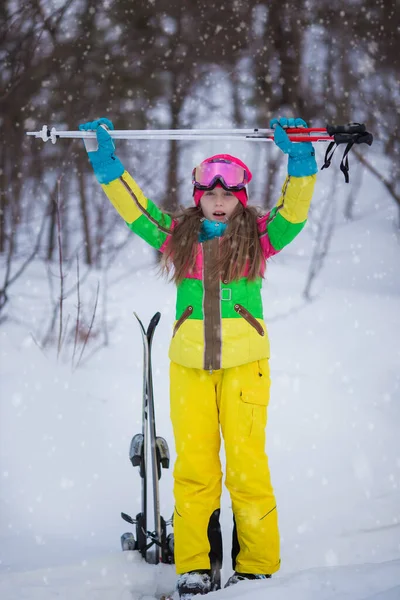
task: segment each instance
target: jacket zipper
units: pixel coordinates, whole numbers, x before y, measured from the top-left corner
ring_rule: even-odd
[[[265,332],[262,326],[252,314],[245,308],[241,305],[239,304],[235,304],[234,306],[234,310],[239,314],[257,331],[259,335],[264,336]]]
[[[203,308],[204,320],[203,324],[204,332],[204,353],[203,368],[211,373],[221,368],[221,352],[222,348],[221,327],[221,311],[220,288],[220,283],[219,279],[211,277],[211,270],[214,263],[218,258],[220,238],[214,238],[203,243],[203,283],[204,287],[203,300]]]
[[[173,331],[173,336],[171,337],[174,337],[180,327],[193,311],[193,307],[189,305],[182,314],[180,318],[176,321]]]

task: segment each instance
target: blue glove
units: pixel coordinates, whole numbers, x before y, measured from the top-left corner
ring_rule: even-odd
[[[288,162],[288,174],[295,177],[301,177],[313,175],[319,170],[315,158],[315,152],[311,142],[291,142],[284,128],[288,127],[292,128],[307,127],[305,121],[299,118],[281,118],[270,120],[270,127],[274,129],[274,142],[284,153],[289,155]]]
[[[113,123],[109,120],[105,118],[101,118],[94,121],[79,125],[79,130],[84,131],[96,131],[97,143],[92,144],[92,140],[84,140],[86,149],[96,177],[100,184],[106,184],[120,177],[125,170],[121,162],[114,154],[115,146],[111,137],[102,125],[104,125],[113,131],[114,128]]]

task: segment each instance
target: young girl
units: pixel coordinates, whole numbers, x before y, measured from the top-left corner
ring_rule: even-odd
[[[265,448],[265,433],[270,385],[269,358],[270,352],[260,293],[266,260],[292,241],[305,225],[316,178],[317,167],[311,143],[291,143],[283,127],[307,126],[301,119],[273,119],[270,125],[275,128],[275,142],[288,156],[288,173],[277,205],[264,217],[248,205],[247,186],[253,175],[242,161],[225,153],[205,159],[192,174],[194,207],[184,209],[176,218],[164,213],[148,198],[114,155],[114,143],[102,124],[113,130],[113,123],[103,118],[80,126],[81,130],[96,130],[98,148],[88,153],[94,172],[109,199],[130,229],[163,253],[163,266],[172,276],[177,286],[176,316],[169,353],[171,414],[177,455],[174,471],[175,512],[174,517],[175,561],[178,575],[177,588],[181,598],[187,599],[219,588],[222,550],[219,516],[222,476],[219,455],[221,429],[225,444],[226,464],[226,484],[231,497],[234,520],[232,547],[233,574],[225,585],[231,585],[241,580],[268,578],[280,568],[280,557],[277,512]]]

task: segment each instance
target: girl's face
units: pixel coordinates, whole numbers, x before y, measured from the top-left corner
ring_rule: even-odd
[[[213,190],[206,190],[200,200],[200,206],[205,218],[209,220],[219,221],[223,222],[228,221],[239,201],[237,197],[231,192],[226,190],[220,186],[216,186]]]

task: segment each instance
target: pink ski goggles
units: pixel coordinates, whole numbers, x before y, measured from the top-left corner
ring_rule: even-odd
[[[248,181],[248,174],[244,168],[230,161],[218,159],[214,162],[212,161],[203,163],[193,169],[192,176],[192,183],[196,189],[203,190],[212,189],[219,181],[225,189],[234,191],[244,189]]]

